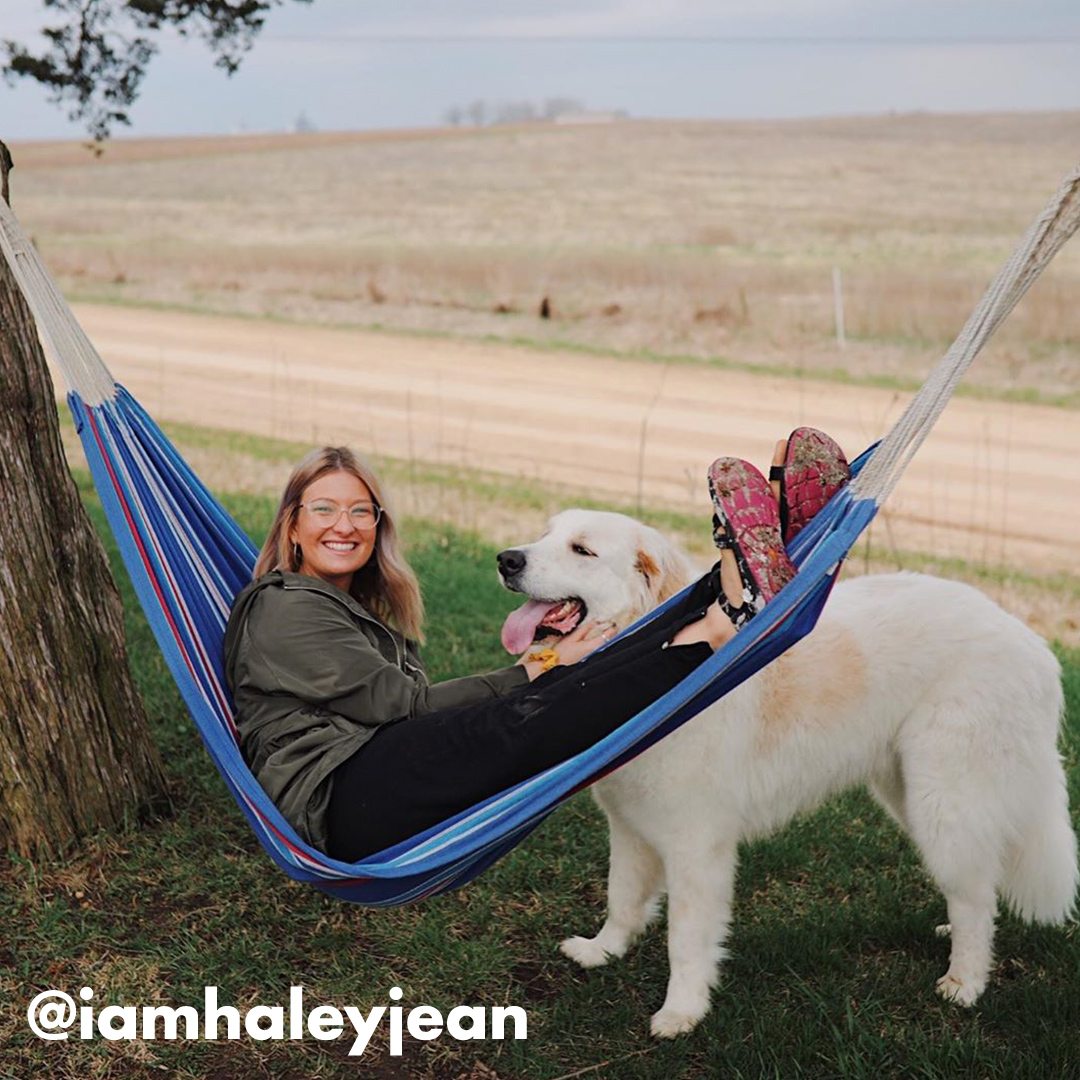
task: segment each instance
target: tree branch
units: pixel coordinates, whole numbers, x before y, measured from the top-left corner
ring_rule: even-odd
[[[7,54],[1,71],[9,84],[26,77],[46,87],[51,103],[69,106],[69,118],[84,123],[95,141],[103,141],[117,124],[130,124],[128,111],[139,95],[147,67],[159,49],[155,37],[172,27],[182,36],[197,36],[206,43],[218,66],[231,76],[263,27],[269,11],[290,0],[43,0],[48,10],[58,15],[60,22],[42,29],[49,46],[37,53],[12,40],[0,41],[0,54]],[[312,0],[291,0],[305,4]]]

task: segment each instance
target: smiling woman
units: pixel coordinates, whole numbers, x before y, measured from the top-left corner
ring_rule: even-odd
[[[366,565],[374,551],[376,527],[381,511],[364,482],[350,472],[338,471],[321,476],[306,489],[304,502],[299,504],[300,513],[288,536],[299,552],[299,562],[304,571],[325,580],[346,592],[350,589],[353,575]]]
[[[293,471],[254,570],[254,580],[235,600],[225,638],[226,674],[234,697],[240,748],[257,779],[303,838],[335,857],[351,862],[402,841],[470,806],[587,748],[675,685],[735,632],[717,602],[719,575],[708,574],[672,610],[640,634],[629,636],[580,670],[573,666],[613,634],[612,626],[584,621],[566,629],[539,661],[526,657],[504,670],[429,684],[417,649],[422,637],[423,608],[417,579],[402,554],[393,513],[374,471],[346,448],[326,448],[309,454]]]
[[[346,448],[328,448],[310,453],[294,470],[286,486],[279,508],[252,573],[256,581],[272,571],[295,572],[331,584],[353,597],[380,618],[391,622],[406,636],[422,642],[423,607],[416,578],[402,554],[393,514],[388,513],[377,476],[367,463]]]

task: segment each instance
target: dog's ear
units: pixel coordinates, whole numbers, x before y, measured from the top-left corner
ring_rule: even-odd
[[[677,593],[696,577],[695,569],[688,558],[681,550],[655,530],[649,528],[636,555],[635,570],[641,574],[650,593],[656,603],[660,603]]]
[[[643,576],[647,589],[653,594],[661,576],[661,568],[649,552],[642,548],[637,551],[634,566],[635,571]]]

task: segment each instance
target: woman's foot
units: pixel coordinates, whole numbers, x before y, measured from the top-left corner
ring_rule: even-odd
[[[714,507],[714,540],[721,553],[719,573],[721,589],[729,616],[737,627],[741,626],[783,587],[795,574],[781,538],[778,507],[768,482],[760,472],[747,462],[734,458],[719,458],[710,467],[708,475],[709,487]]]
[[[713,514],[713,533],[714,543],[720,552],[720,557],[713,569],[714,590],[718,604],[728,620],[737,628],[749,619],[758,609],[752,606],[754,595],[744,584],[744,573],[733,545],[729,541],[728,532],[718,516]]]
[[[842,449],[830,436],[814,428],[800,426],[792,432],[788,439],[779,441],[776,445],[769,474],[770,486],[779,507],[780,528],[784,543],[788,544],[850,478],[850,467]]]

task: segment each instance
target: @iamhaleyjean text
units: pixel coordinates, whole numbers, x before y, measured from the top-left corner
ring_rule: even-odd
[[[204,986],[201,1006],[95,1004],[95,989],[83,985],[74,997],[62,990],[48,989],[36,995],[27,1008],[27,1023],[31,1032],[43,1041],[68,1039],[121,1041],[189,1039],[275,1041],[311,1039],[323,1042],[352,1037],[349,1056],[362,1056],[374,1037],[393,1057],[402,1055],[405,1037],[424,1043],[445,1036],[457,1041],[527,1039],[528,1017],[522,1006],[455,1005],[446,1013],[432,1005],[375,1004],[365,1011],[355,1006],[320,1003],[309,1007],[302,986],[294,985],[289,988],[288,1004],[253,1005],[243,1010],[220,1002],[218,986]],[[391,1002],[400,1002],[404,994],[400,987],[392,986],[387,995]]]

